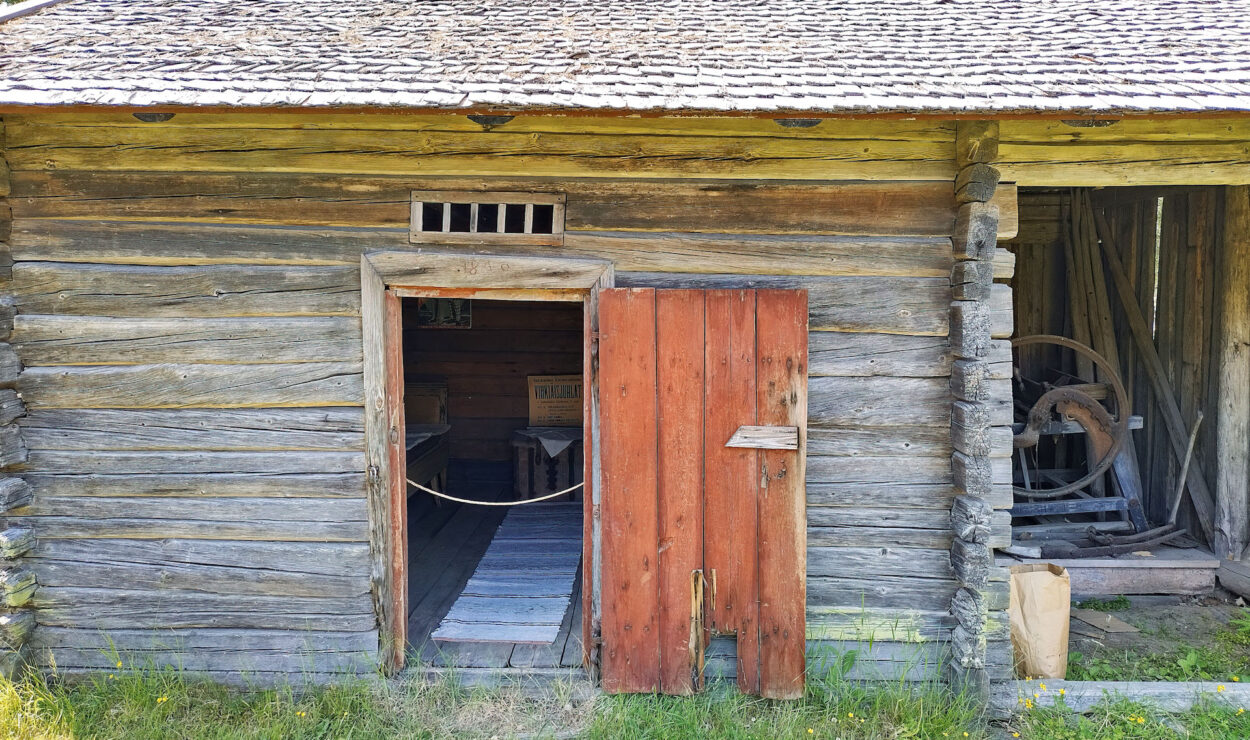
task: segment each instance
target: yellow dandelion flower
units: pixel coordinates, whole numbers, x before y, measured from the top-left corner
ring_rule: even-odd
[[[115,678],[114,674],[109,674],[108,677],[109,680],[115,680]]]
[[[1030,698],[1025,700],[1025,705],[1026,709],[1032,709],[1033,707],[1033,702]]]
[[[1221,684],[1216,687],[1217,692],[1221,692],[1225,691],[1225,685]]]
[[[1034,699],[1040,698],[1040,694],[1034,691],[1033,698],[1036,698]]]
[[[848,715],[846,716],[853,718],[854,716],[853,712],[848,712]]]
[[[1045,692],[1047,689],[1046,685],[1043,683],[1039,683],[1039,687],[1041,691]]]
[[[116,664],[117,669],[118,668],[121,668],[123,665],[122,661],[118,661]]]
[[[158,704],[166,702],[169,698],[165,696],[161,696],[156,699],[156,701]]]
[[[1235,675],[1230,678],[1234,682],[1239,682],[1240,680],[1239,676]]]
[[[1145,721],[1144,717],[1138,717],[1137,721],[1139,724],[1143,724],[1146,722]]]
[[[968,737],[970,736],[968,732],[965,731],[963,734],[964,737]]]
[[[1236,714],[1239,715],[1243,714],[1245,710],[1243,709],[1245,708],[1239,708]]]
[[[807,731],[810,734],[814,734],[814,732],[813,728],[808,728]]]
[[[1020,737],[1020,733],[1018,732],[1013,732],[1012,736],[1016,738],[1018,738]]]
[[[1060,696],[1064,696],[1066,693],[1066,689],[1062,688],[1060,688],[1058,692]]]

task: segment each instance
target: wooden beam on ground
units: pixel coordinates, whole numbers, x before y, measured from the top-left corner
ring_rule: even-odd
[[[1250,186],[1231,186],[1226,189],[1222,265],[1217,299],[1218,323],[1218,412],[1216,416],[1216,512],[1214,549],[1217,555],[1225,559],[1240,560],[1247,545],[1247,526],[1250,504],[1250,407]]]

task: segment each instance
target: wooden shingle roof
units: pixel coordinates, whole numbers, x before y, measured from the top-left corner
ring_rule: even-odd
[[[1217,111],[1250,109],[1250,0],[509,0],[65,0],[0,25],[0,105],[390,106],[426,109],[528,108],[860,113],[865,112],[951,113]]]

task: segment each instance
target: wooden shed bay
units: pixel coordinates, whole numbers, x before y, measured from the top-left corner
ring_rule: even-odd
[[[72,92],[43,106],[9,89],[0,108],[0,235],[5,257],[0,393],[6,657],[74,674],[111,667],[109,649],[227,681],[332,680],[345,674],[455,667],[465,676],[594,676],[607,691],[692,692],[713,675],[735,679],[742,690],[783,698],[800,694],[805,670],[838,651],[857,649],[856,677],[944,676],[977,689],[1012,676],[1005,575],[992,553],[1011,542],[1013,255],[995,242],[1018,237],[1022,188],[1042,199],[1056,188],[1216,186],[1221,279],[1211,281],[1208,317],[1218,410],[1207,430],[1226,452],[1206,457],[1227,558],[1244,548],[1250,389],[1244,298],[1250,247],[1250,119],[1233,112],[1126,114],[896,111],[758,110],[564,110],[534,103],[463,108],[198,106],[138,97],[116,106],[75,105]],[[447,423],[447,466],[418,481],[470,498],[506,497],[510,431],[525,426],[524,376],[573,373],[584,380],[584,489],[556,509],[517,507],[515,527],[536,526],[519,571],[558,570],[554,554],[576,540],[570,579],[555,641],[465,642],[431,640],[503,526],[503,510],[436,500],[408,484],[405,387],[443,382]],[[473,324],[461,331],[421,326],[417,301],[469,301]],[[65,27],[77,2],[9,23],[18,39]]]

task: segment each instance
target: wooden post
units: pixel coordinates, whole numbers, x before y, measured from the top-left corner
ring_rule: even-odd
[[[952,632],[949,671],[953,687],[983,701],[988,700],[990,649],[987,637],[988,611],[986,604],[997,601],[989,591],[1002,585],[990,581],[994,557],[989,544],[995,485],[991,474],[990,449],[979,441],[990,439],[988,384],[981,381],[989,377],[988,357],[992,346],[989,310],[990,279],[970,280],[969,275],[991,275],[1000,212],[990,202],[999,179],[998,170],[991,165],[998,150],[998,126],[996,122],[972,121],[958,124],[955,150],[958,173],[954,194],[959,207],[953,229],[953,255],[956,262],[951,274],[952,294],[949,341],[955,359],[950,380],[953,399],[951,438],[955,451],[952,458],[952,476],[957,493],[951,515],[953,542],[950,556],[952,569],[961,585],[950,605],[956,624]],[[1001,642],[995,644],[995,652],[1005,649]]]
[[[1217,452],[1215,546],[1216,554],[1226,559],[1240,560],[1246,548],[1250,476],[1250,319],[1250,185],[1226,187],[1221,279],[1218,288],[1218,410],[1216,422],[1216,448]]]

